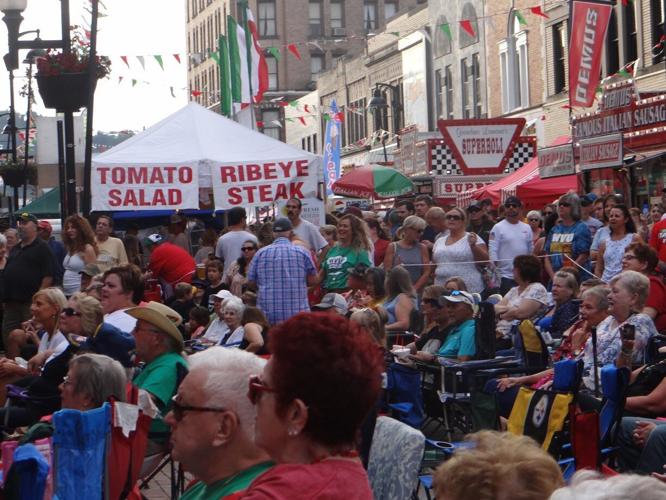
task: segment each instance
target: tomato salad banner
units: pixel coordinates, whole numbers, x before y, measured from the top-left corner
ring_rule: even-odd
[[[173,209],[199,209],[199,182],[198,167],[186,164],[154,165],[113,165],[95,164],[93,168],[92,191],[93,211],[138,210]]]

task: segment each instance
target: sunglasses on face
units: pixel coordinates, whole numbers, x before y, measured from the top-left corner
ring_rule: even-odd
[[[171,399],[172,404],[171,409],[174,418],[178,423],[184,418],[184,414],[189,411],[194,412],[213,412],[220,413],[228,411],[226,408],[203,407],[199,407],[180,404],[177,399],[177,395],[174,395]]]
[[[241,250],[244,252],[257,250],[253,247],[242,247]]]
[[[518,208],[520,207],[516,204],[506,204],[505,207],[508,208]]]
[[[536,218],[529,218],[528,220],[531,222],[540,222],[540,219]]]
[[[76,311],[72,308],[71,307],[67,307],[62,310],[62,313],[66,316],[70,317],[75,316],[81,316],[81,313]]]
[[[262,393],[266,392],[273,393],[277,393],[276,389],[267,386],[263,380],[259,376],[255,375],[250,377],[249,382],[248,395],[247,393],[248,398],[253,405],[256,405]]]
[[[446,215],[446,219],[452,221],[458,221],[462,220],[462,217],[459,215],[449,214],[451,215]]]

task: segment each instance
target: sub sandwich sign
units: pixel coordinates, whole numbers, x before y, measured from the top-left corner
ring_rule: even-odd
[[[93,174],[92,187],[93,211],[176,209],[199,208],[198,197],[199,182],[198,170],[195,166],[184,164],[156,165],[113,165],[95,164]]]

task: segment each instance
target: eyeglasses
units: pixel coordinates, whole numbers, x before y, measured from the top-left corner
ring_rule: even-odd
[[[570,207],[571,205],[570,203],[566,202],[560,202],[557,204],[561,207]]]
[[[248,395],[247,393],[248,398],[253,405],[256,405],[259,399],[260,395],[264,392],[276,393],[277,390],[266,385],[265,383],[259,376],[255,375],[250,377],[249,382]]]
[[[448,214],[450,215],[446,215],[446,219],[449,220],[454,221],[458,221],[462,220],[462,217],[460,215]]]
[[[172,404],[171,411],[175,420],[179,423],[184,417],[184,413],[189,411],[194,412],[214,412],[221,413],[229,410],[225,408],[205,407],[200,407],[185,405],[180,404],[177,399],[177,395],[174,395],[171,399]]]
[[[62,313],[66,316],[70,317],[75,316],[79,316],[79,318],[82,314],[81,313],[76,311],[72,308],[71,307],[67,307],[62,310]]]
[[[253,251],[257,249],[253,247],[243,247],[242,246],[241,251],[245,252],[248,251]]]

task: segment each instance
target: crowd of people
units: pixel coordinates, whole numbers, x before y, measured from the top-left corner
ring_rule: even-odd
[[[185,216],[172,215],[168,227],[140,239],[136,227],[117,237],[112,216],[97,216],[94,225],[79,214],[66,218],[59,241],[49,223],[25,212],[0,237],[0,285],[4,355],[0,360],[0,379],[7,388],[0,397],[8,402],[0,411],[0,431],[31,425],[62,407],[83,410],[99,407],[109,396],[123,402],[128,381],[149,394],[162,415],[153,421],[149,435],[149,453],[168,452],[198,479],[182,498],[219,498],[244,490],[243,498],[300,498],[299,491],[317,491],[325,498],[372,498],[364,469],[388,362],[438,364],[438,358],[462,362],[477,358],[477,318],[481,301],[494,305],[496,348],[511,352],[516,324],[529,319],[551,347],[553,360],[582,359],[584,391],[592,398],[600,394],[595,370],[607,363],[633,368],[620,436],[622,469],[657,475],[666,463],[666,425],[666,365],[647,356],[650,339],[666,331],[666,223],[662,204],[654,204],[646,214],[630,209],[621,196],[567,193],[541,210],[526,211],[518,197],[508,196],[499,207],[484,199],[464,207],[440,207],[427,195],[398,200],[388,210],[363,210],[351,205],[342,212],[326,214],[326,224],[320,228],[301,217],[301,200],[288,200],[285,217],[249,225],[244,208],[229,209],[223,232],[207,226],[194,253]],[[444,464],[436,477],[441,498],[468,498],[466,459],[481,464],[481,458],[464,454]],[[521,385],[545,386],[553,377],[552,367],[542,373],[491,380],[485,390],[495,394],[506,417]],[[489,450],[515,446],[507,436],[480,435],[474,449],[494,466]],[[407,338],[408,358],[391,356],[390,346],[396,338]],[[559,471],[542,472],[551,492],[563,485]],[[596,331],[597,353],[592,353],[591,330]],[[532,453],[523,440],[518,447]],[[629,324],[634,335],[623,334]]]

